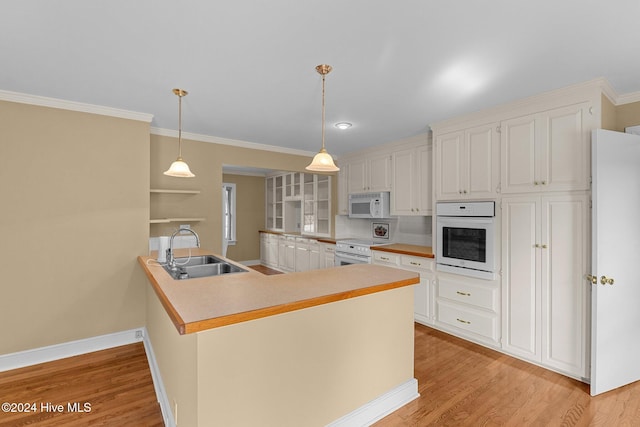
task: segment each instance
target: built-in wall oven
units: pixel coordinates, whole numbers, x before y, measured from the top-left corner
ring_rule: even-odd
[[[495,201],[486,202],[441,202],[436,204],[436,268],[441,271],[449,272],[493,281],[495,274]]]

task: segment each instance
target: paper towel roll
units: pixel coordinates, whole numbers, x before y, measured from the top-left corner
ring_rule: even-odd
[[[166,253],[169,248],[169,240],[170,240],[169,236],[160,236],[159,239],[159,244],[157,261],[162,263],[166,262]]]

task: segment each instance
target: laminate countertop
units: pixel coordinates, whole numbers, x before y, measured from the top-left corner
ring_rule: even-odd
[[[433,252],[432,247],[428,246],[423,246],[398,243],[388,245],[372,246],[371,248],[372,250],[388,252],[408,255],[424,257],[429,258],[435,258],[435,254]]]
[[[187,334],[311,307],[419,283],[419,274],[407,271],[373,264],[361,264],[275,275],[265,275],[203,249],[190,249],[192,255],[213,255],[249,271],[245,272],[175,281],[151,256],[139,256],[138,260],[158,297],[180,334]],[[189,249],[176,250],[176,257],[189,255]]]

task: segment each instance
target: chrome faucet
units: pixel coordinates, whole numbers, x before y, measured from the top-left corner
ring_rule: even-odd
[[[173,245],[174,239],[176,235],[183,231],[192,233],[196,239],[196,244],[199,249],[200,245],[200,239],[198,235],[194,230],[186,228],[180,228],[172,234],[170,238],[170,242],[169,247],[166,252],[166,257],[168,265],[174,270],[178,269],[175,263],[175,258],[173,255]]]

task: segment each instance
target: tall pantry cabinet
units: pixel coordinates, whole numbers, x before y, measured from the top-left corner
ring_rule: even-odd
[[[584,278],[590,271],[591,232],[590,215],[590,137],[592,129],[600,128],[603,81],[592,81],[432,126],[435,144],[435,192],[437,201],[456,200],[495,200],[500,213],[497,224],[500,294],[500,334],[497,345],[505,352],[576,378],[584,380],[589,378],[590,336],[590,308],[591,286]],[[470,154],[475,139],[476,154]]]

